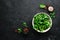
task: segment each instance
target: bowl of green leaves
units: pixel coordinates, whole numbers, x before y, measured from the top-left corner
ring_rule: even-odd
[[[44,12],[39,12],[41,13],[37,13],[36,16],[35,14],[32,20],[32,23],[33,29],[37,31],[37,32],[44,33],[51,29],[52,25],[52,20],[50,16],[46,13]]]

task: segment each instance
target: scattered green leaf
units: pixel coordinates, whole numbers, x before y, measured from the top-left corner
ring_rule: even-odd
[[[50,15],[52,19],[55,18],[55,12],[51,12]]]
[[[40,4],[40,8],[45,8],[47,6],[44,4]]]
[[[17,28],[19,34],[20,32],[21,34],[22,30],[21,28]]]
[[[22,25],[26,27],[27,27],[27,23],[25,22],[23,22]]]

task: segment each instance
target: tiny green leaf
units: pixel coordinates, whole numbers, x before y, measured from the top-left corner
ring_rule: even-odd
[[[40,8],[45,8],[47,6],[44,4],[40,4]]]
[[[27,23],[25,22],[23,22],[22,25],[26,27],[27,27]]]
[[[55,12],[51,12],[50,15],[50,16],[52,19],[55,18]]]
[[[55,15],[55,12],[51,12],[50,15]]]
[[[20,32],[21,34],[22,30],[21,28],[17,28],[19,34]]]

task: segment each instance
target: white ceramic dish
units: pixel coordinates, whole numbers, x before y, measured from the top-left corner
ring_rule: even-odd
[[[44,12],[40,12],[40,13],[35,14],[37,15],[33,15],[35,16],[42,13],[47,15],[48,16],[49,16],[51,24],[50,23],[50,27],[45,30],[41,31],[36,29],[35,27],[34,29],[34,18],[33,16],[32,23],[33,29],[37,31],[37,32],[44,33],[50,30],[52,26],[52,20],[50,16],[46,13]]]

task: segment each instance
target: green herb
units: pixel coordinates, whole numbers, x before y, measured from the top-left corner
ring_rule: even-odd
[[[40,8],[45,8],[47,6],[44,4],[40,4]]]
[[[22,25],[26,27],[27,27],[27,23],[25,22],[23,22]]]
[[[35,16],[34,17],[34,28],[41,31],[45,30],[50,27],[51,21],[50,23],[50,18],[47,14],[43,13],[42,13],[40,14],[39,14]]]
[[[21,28],[17,28],[19,34],[20,32],[21,34],[22,30]]]
[[[51,12],[50,15],[52,19],[55,18],[55,12]]]

